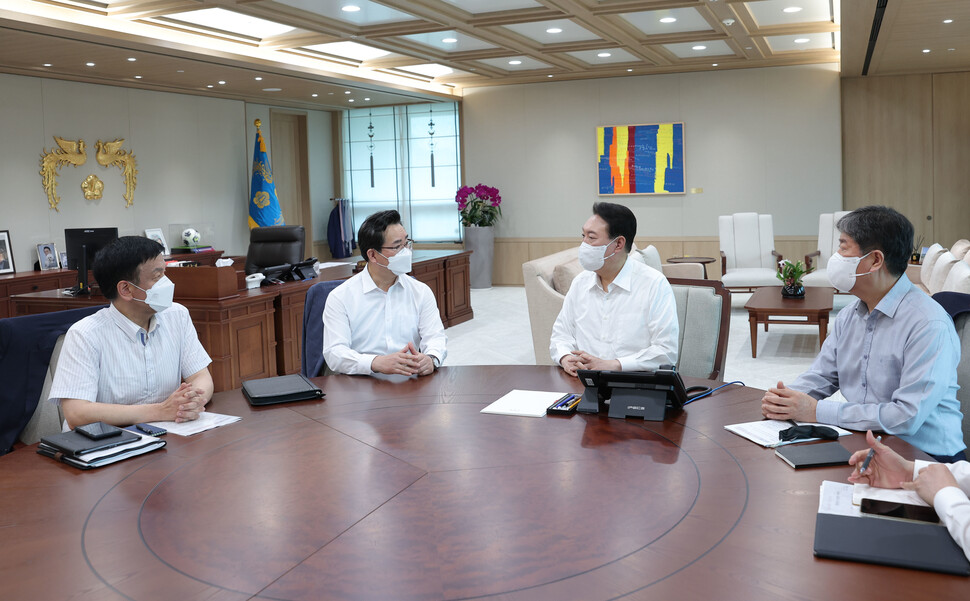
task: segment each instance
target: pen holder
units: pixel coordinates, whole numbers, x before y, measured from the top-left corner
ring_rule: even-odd
[[[580,401],[581,395],[579,394],[572,394],[569,399],[564,402],[562,399],[558,400],[547,408],[546,413],[548,415],[569,415],[576,412],[576,409]]]

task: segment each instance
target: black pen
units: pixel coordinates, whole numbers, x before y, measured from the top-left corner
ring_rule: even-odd
[[[860,475],[867,470],[870,463],[874,456],[875,452],[875,448],[873,446],[869,451],[861,467],[860,471]],[[881,435],[876,438],[877,442],[881,442]]]

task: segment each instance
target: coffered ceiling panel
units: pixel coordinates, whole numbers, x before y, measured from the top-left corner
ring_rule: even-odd
[[[849,0],[1,0],[0,5],[0,72],[271,102],[287,106],[328,109],[457,99],[470,87],[679,72],[843,62],[843,75],[859,75],[867,63],[870,75],[970,68],[970,0]],[[876,17],[881,15],[881,31],[870,46],[869,39]]]

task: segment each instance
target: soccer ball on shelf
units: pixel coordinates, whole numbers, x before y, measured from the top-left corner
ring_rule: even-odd
[[[182,233],[182,240],[185,246],[198,246],[201,240],[201,236],[197,230],[193,228],[186,228]]]

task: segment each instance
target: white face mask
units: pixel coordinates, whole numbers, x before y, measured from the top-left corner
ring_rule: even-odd
[[[388,260],[387,268],[393,273],[398,276],[403,275],[411,271],[412,263],[412,253],[409,248],[404,247],[391,257],[387,257],[381,253],[380,254]]]
[[[606,248],[618,238],[615,238],[603,246],[593,246],[585,242],[582,243],[579,249],[578,259],[581,265],[585,270],[592,271],[596,271],[603,267],[606,259],[614,256],[617,252],[605,257]]]
[[[862,259],[871,254],[871,252],[859,257],[845,257],[838,253],[833,254],[830,258],[827,265],[826,270],[827,275],[832,285],[838,290],[843,293],[849,293],[854,286],[858,277],[870,275],[871,271],[861,274],[857,274],[856,270]]]
[[[175,284],[166,276],[162,276],[151,288],[146,290],[129,281],[132,285],[146,293],[146,299],[134,299],[145,303],[152,308],[155,312],[160,312],[172,306],[173,301]]]

